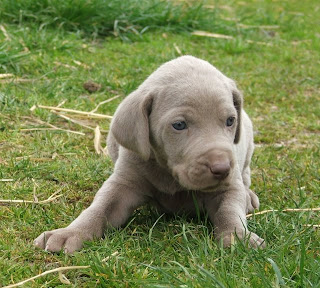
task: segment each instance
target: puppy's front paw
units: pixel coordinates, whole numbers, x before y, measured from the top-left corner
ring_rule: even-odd
[[[260,237],[256,234],[252,232],[248,232],[246,233],[250,233],[245,236],[245,242],[248,238],[249,245],[250,247],[255,249],[258,248],[262,248],[262,249],[266,247],[266,243],[264,239]]]
[[[34,245],[39,248],[44,249],[51,252],[58,252],[62,250],[66,253],[72,253],[76,251],[81,249],[83,245],[83,241],[92,240],[92,236],[81,231],[81,229],[71,228],[62,228],[58,229],[44,232],[34,240]]]
[[[252,213],[254,210],[259,208],[259,200],[258,196],[252,191],[253,190],[247,189],[247,213]]]
[[[242,231],[237,233],[231,232],[223,233],[222,236],[218,237],[219,240],[222,241],[223,247],[230,247],[230,246],[235,244],[236,240],[238,239],[248,244],[249,247],[255,249],[259,248],[263,248],[262,249],[266,247],[266,245],[265,241],[256,234],[252,232],[248,231]]]

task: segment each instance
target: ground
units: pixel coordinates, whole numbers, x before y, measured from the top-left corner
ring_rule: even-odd
[[[0,163],[0,287],[19,282],[53,268],[71,266],[90,266],[63,273],[73,287],[278,287],[319,287],[320,270],[319,255],[319,212],[293,211],[281,211],[287,208],[315,208],[320,206],[319,162],[320,108],[319,5],[318,1],[252,1],[215,1],[205,5],[215,16],[211,31],[200,26],[196,29],[231,36],[231,39],[192,35],[191,31],[175,31],[163,28],[151,29],[140,35],[125,37],[84,35],[78,31],[4,21],[0,25]],[[97,153],[94,144],[94,129],[98,124],[103,138],[107,136],[110,120],[69,113],[64,115],[80,121],[80,125],[62,118],[49,109],[37,108],[30,110],[34,105],[59,106],[75,110],[91,111],[101,102],[117,95],[121,97],[98,107],[96,114],[112,115],[118,104],[161,64],[182,54],[190,54],[209,61],[228,76],[236,80],[244,95],[244,107],[254,123],[256,147],[252,164],[252,188],[259,196],[262,210],[272,209],[276,211],[249,218],[249,228],[267,241],[266,250],[249,250],[240,243],[230,249],[222,249],[214,240],[211,225],[205,217],[190,218],[164,216],[147,207],[137,210],[125,228],[108,232],[104,239],[87,243],[82,251],[73,255],[51,254],[34,248],[32,242],[43,231],[66,226],[85,208],[91,203],[95,193],[112,172],[113,166],[109,158]],[[54,273],[29,282],[25,287],[64,287],[66,281]],[[55,192],[61,196],[47,203],[6,203],[2,200],[46,200]]]

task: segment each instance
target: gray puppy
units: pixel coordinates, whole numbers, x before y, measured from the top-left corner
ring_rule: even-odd
[[[54,252],[63,250],[68,254],[80,249],[85,241],[102,236],[107,227],[118,227],[124,224],[136,208],[147,202],[153,202],[167,213],[194,212],[196,206],[207,213],[214,226],[214,232],[217,239],[222,240],[224,246],[229,246],[233,243],[234,235],[243,240],[247,240],[252,247],[265,247],[264,240],[246,229],[246,214],[259,207],[258,197],[250,189],[250,162],[254,147],[252,125],[249,118],[242,108],[242,97],[234,82],[207,62],[191,56],[183,56],[164,64],[148,77],[137,90],[131,93],[119,106],[113,118],[107,142],[110,155],[115,164],[114,172],[97,193],[92,204],[77,217],[68,227],[42,233],[35,241],[35,246]]]

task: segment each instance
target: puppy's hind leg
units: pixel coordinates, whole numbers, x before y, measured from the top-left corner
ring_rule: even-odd
[[[251,183],[251,172],[250,167],[248,164],[244,169],[242,175],[243,183],[245,188],[247,192],[246,194],[247,202],[247,207],[246,212],[249,213],[253,212],[254,210],[259,208],[259,199],[257,195],[250,189]]]

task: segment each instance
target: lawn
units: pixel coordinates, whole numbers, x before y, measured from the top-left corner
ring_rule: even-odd
[[[294,0],[278,1],[208,1],[202,5],[189,1],[178,1],[183,7],[156,1],[129,1],[130,5],[123,5],[123,1],[111,1],[106,11],[102,0],[80,1],[75,5],[70,1],[17,1],[2,0],[0,11],[0,287],[8,286],[56,268],[73,266],[73,270],[45,275],[27,283],[23,287],[283,287],[320,287],[320,269],[319,212],[304,210],[320,207],[319,159],[320,133],[320,4],[317,0],[303,1]],[[95,128],[99,125],[102,139],[106,137],[110,120],[67,112],[59,112],[39,107],[43,105],[90,112],[101,102],[119,96],[95,109],[95,114],[112,115],[119,103],[162,63],[184,54],[190,54],[209,61],[229,77],[235,79],[245,98],[245,109],[254,123],[256,149],[252,164],[252,188],[259,196],[262,210],[275,210],[248,218],[250,230],[267,240],[267,248],[263,250],[249,250],[239,243],[228,250],[221,248],[214,240],[211,225],[205,217],[190,219],[186,217],[162,215],[149,206],[138,209],[124,228],[107,232],[104,239],[86,243],[84,249],[72,255],[61,253],[52,254],[33,248],[33,241],[41,232],[66,226],[90,204],[97,190],[112,173],[113,165],[109,158],[96,152],[98,134]],[[198,30],[219,34],[224,37],[197,36],[191,33]],[[98,91],[88,91],[85,87],[89,80],[96,83]],[[2,200],[26,200],[34,203],[6,202]],[[287,208],[303,209],[290,212]]]

